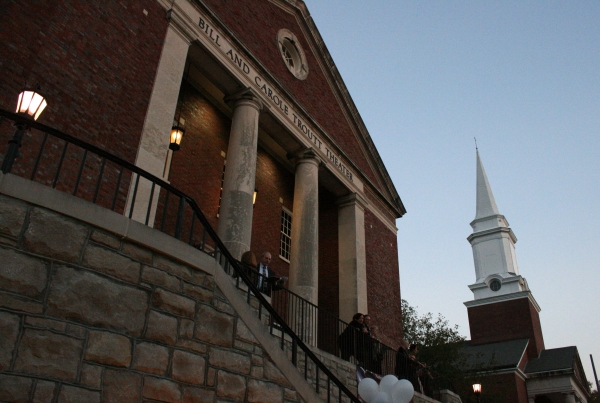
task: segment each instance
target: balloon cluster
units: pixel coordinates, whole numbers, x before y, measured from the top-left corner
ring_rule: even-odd
[[[363,400],[368,403],[409,403],[413,397],[414,393],[414,389],[410,381],[403,379],[399,380],[395,375],[386,375],[381,380],[379,384],[373,379],[369,378],[365,378],[361,380],[358,386],[358,393]]]

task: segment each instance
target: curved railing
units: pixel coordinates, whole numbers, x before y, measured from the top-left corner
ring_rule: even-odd
[[[225,271],[241,279],[247,288],[250,302],[250,293],[258,302],[258,314],[268,313],[272,330],[275,325],[280,329],[281,348],[288,342],[291,346],[291,361],[300,369],[302,363],[298,353],[302,352],[304,359],[302,371],[305,377],[328,402],[333,400],[359,402],[358,398],[325,366],[302,339],[298,336],[257,288],[239,262],[235,260],[219,238],[193,198],[164,181],[129,162],[93,145],[48,126],[0,108],[0,135],[10,134],[6,121],[12,121],[18,130],[10,141],[7,151],[2,157],[2,172],[15,174],[72,194],[76,196],[143,222],[196,247],[216,258]],[[146,206],[140,206],[140,201],[147,198]]]

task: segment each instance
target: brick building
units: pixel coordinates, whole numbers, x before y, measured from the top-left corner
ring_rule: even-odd
[[[485,392],[511,403],[564,403],[587,402],[590,392],[576,346],[551,349],[545,348],[539,313],[541,309],[537,303],[524,277],[520,275],[514,246],[517,240],[505,217],[500,214],[478,152],[477,153],[477,198],[476,217],[471,223],[474,232],[467,239],[472,244],[475,267],[476,282],[468,287],[474,292],[474,300],[465,302],[468,312],[471,340],[467,342],[463,350],[467,355],[468,365],[478,373]]]
[[[40,84],[51,105],[41,121],[117,154],[153,174],[169,180],[171,184],[193,197],[236,257],[250,249],[257,255],[266,249],[273,253],[272,269],[289,278],[290,289],[349,321],[353,313],[370,311],[376,321],[384,311],[387,321],[379,320],[385,340],[394,346],[400,334],[399,282],[395,220],[406,212],[374,145],[303,2],[293,1],[149,1],[140,0],[133,2],[44,2],[33,4],[8,1],[3,8],[1,106],[6,109],[14,108],[15,97],[25,81]],[[169,151],[169,133],[175,119],[185,125],[185,134],[178,152]],[[133,215],[138,220],[145,218],[148,189],[140,186]],[[158,197],[149,216],[152,222],[160,206]],[[282,228],[282,220],[291,220],[291,228]]]
[[[49,105],[39,122],[101,148],[157,176],[193,198],[236,259],[246,250],[273,252],[272,270],[289,278],[289,289],[348,322],[355,312],[368,312],[379,326],[382,342],[395,347],[401,334],[400,287],[395,220],[406,212],[399,196],[303,0],[247,0],[23,1],[5,0],[0,5],[0,109],[12,110],[23,83],[40,84]],[[131,383],[141,382],[140,373],[168,374],[186,384],[185,367],[206,362],[205,385],[209,386],[211,358],[200,358],[212,347],[191,347],[180,340],[200,334],[188,328],[196,310],[168,293],[176,291],[199,304],[220,299],[209,279],[207,291],[196,289],[205,279],[189,278],[180,261],[214,275],[214,270],[165,250],[156,240],[147,245],[132,241],[108,224],[48,203],[62,198],[18,191],[21,182],[5,179],[1,245],[6,260],[30,268],[31,279],[15,280],[6,264],[1,278],[3,335],[17,343],[1,357],[0,369],[12,375],[35,395],[45,387],[63,396],[51,383],[65,381],[65,388],[84,388],[80,399],[96,400],[94,377],[103,374],[103,381],[118,383],[119,374],[96,364],[130,368]],[[118,185],[112,209],[121,213],[131,212],[133,220],[158,227],[170,213],[164,189],[157,193],[148,181],[127,177],[106,168],[107,181]],[[108,324],[109,311],[94,311],[101,300],[90,300],[78,291],[85,316],[58,305],[76,303],[56,288],[73,280],[91,291],[94,280],[108,293],[128,295],[142,319],[128,315]],[[21,357],[23,339],[58,359],[49,369],[32,369],[31,358]],[[67,151],[61,179],[76,183],[75,196],[92,198],[95,184],[79,179]],[[10,175],[27,177],[36,157],[23,147]],[[105,346],[142,345],[130,358],[106,358]],[[71,347],[76,365],[45,350],[63,342]],[[178,124],[186,129],[178,152],[169,148],[171,129]],[[7,144],[14,128],[0,122],[0,144]],[[53,179],[42,169],[34,171],[30,178],[49,185]],[[143,304],[150,283],[158,282],[170,292],[152,288],[151,307]],[[38,238],[62,236],[49,227],[53,225],[69,234],[64,243]],[[60,147],[49,141],[48,155],[62,162]],[[105,275],[110,281],[135,283],[135,291],[106,283]],[[46,140],[27,132],[26,140],[43,148]],[[129,274],[105,267],[117,262],[126,266]],[[93,169],[84,163],[78,174],[91,178]],[[175,330],[176,336],[151,334],[161,328]],[[151,389],[167,388],[158,377]],[[44,378],[61,364],[65,371]],[[100,206],[105,195],[103,183],[98,196]],[[147,362],[153,356],[162,357],[155,365]],[[242,382],[262,382],[260,375]],[[269,367],[253,360],[248,366]],[[58,269],[57,261],[74,267]],[[35,372],[33,381],[21,374]],[[190,236],[189,245],[201,241]],[[104,327],[117,333],[102,334]],[[188,392],[179,387],[180,398]]]

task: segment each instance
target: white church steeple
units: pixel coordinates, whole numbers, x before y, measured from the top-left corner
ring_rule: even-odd
[[[476,217],[471,223],[474,232],[467,238],[472,246],[476,278],[476,282],[468,287],[473,291],[475,300],[506,295],[529,290],[525,279],[520,276],[514,246],[517,240],[505,217],[499,213],[488,179],[477,149],[476,154],[477,188],[476,195]]]
[[[477,149],[476,150],[476,161],[477,165],[476,170],[477,174],[476,189],[476,215],[475,219],[485,218],[494,215],[500,215],[490,186]]]

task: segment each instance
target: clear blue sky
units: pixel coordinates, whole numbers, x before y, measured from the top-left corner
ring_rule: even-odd
[[[577,345],[589,381],[594,381],[588,354],[594,354],[597,370],[600,366],[600,112],[600,1],[476,1],[304,0],[352,96],[409,213],[397,221],[402,296],[421,312],[441,313],[466,336],[470,335],[464,302],[474,298],[467,286],[475,281],[472,252],[466,237],[472,232],[469,224],[475,215],[475,150],[473,137],[477,137],[480,154],[501,214],[505,215],[517,237],[516,249],[519,267],[540,307],[546,348]]]

